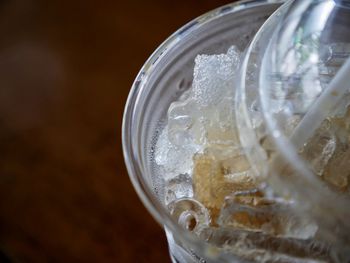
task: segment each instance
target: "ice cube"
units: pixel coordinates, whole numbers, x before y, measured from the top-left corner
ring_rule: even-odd
[[[200,237],[210,243],[226,251],[229,251],[247,260],[252,260],[255,262],[310,262],[335,262],[332,257],[331,250],[329,246],[318,241],[312,240],[304,240],[292,238],[287,238],[277,237],[267,234],[251,231],[220,227],[221,228],[212,227],[201,230]]]
[[[317,129],[313,137],[309,140],[301,151],[301,155],[310,163],[316,174],[320,175],[323,179],[325,181],[330,185],[341,191],[346,191],[349,185],[350,169],[350,144],[349,134],[350,130],[350,108],[348,107],[346,111],[341,115],[337,115],[334,117],[330,117],[323,122],[319,129]]]
[[[233,145],[238,143],[238,137],[234,128],[233,107],[233,83],[235,71],[239,63],[239,59],[240,53],[235,47],[231,47],[226,54],[214,55],[203,55],[197,57],[194,72],[194,79],[191,90],[187,91],[185,95],[181,96],[180,100],[172,103],[169,108],[168,113],[168,123],[161,134],[157,142],[155,156],[155,160],[157,164],[163,166],[165,173],[164,178],[168,180],[180,174],[191,174],[193,167],[193,156],[197,153],[201,153],[206,145],[211,144]]]
[[[208,145],[222,145],[233,146],[237,146],[239,145],[238,138],[236,131],[233,129],[220,129],[218,125],[217,127],[214,123],[208,127],[207,126],[206,139]],[[220,125],[219,123],[216,124]]]
[[[226,197],[225,202],[221,210],[218,222],[220,226],[253,231],[279,236],[303,239],[309,239],[314,237],[318,229],[317,225],[312,222],[312,221],[293,213],[293,207],[287,203],[281,203],[265,198],[260,190],[253,190],[239,193]]]
[[[236,156],[231,156],[221,159],[208,149],[202,154],[197,154],[194,158],[193,183],[194,187],[194,194],[195,198],[205,205],[210,211],[214,222],[217,217],[225,197],[237,191],[240,191],[252,188],[255,182],[249,173],[244,173],[249,166],[244,156],[240,155]],[[241,180],[235,180],[235,173],[239,174]]]
[[[181,146],[191,144],[195,144],[199,145],[204,143],[205,137],[205,131],[203,126],[200,120],[202,117],[202,112],[199,111],[198,106],[194,100],[190,99],[180,102],[175,102],[170,105],[168,112],[168,134],[170,142],[177,146]]]
[[[336,152],[333,157],[329,162],[325,170],[323,177],[325,181],[334,186],[338,189],[342,191],[348,190],[350,173],[350,148],[345,149],[347,150],[341,151],[342,150],[336,151]]]
[[[235,47],[231,47],[226,54],[212,55],[200,55],[195,58],[194,77],[192,91],[193,97],[202,107],[206,107],[210,105],[216,105],[226,96],[232,96],[233,92],[233,84],[235,73],[239,64],[240,52]]]
[[[219,129],[224,130],[235,130],[236,126],[235,124],[234,107],[234,99],[233,97],[225,96],[219,105],[217,105],[216,110],[218,112],[218,116],[217,120],[219,125],[218,126]]]
[[[225,145],[233,147],[238,147],[240,144],[235,123],[235,120],[233,107],[234,103],[232,97],[227,97],[222,100],[220,104],[214,107],[210,107],[204,110],[206,117],[210,120],[205,124],[207,144],[210,145]]]
[[[192,198],[193,196],[192,178],[187,174],[180,174],[165,183],[165,204],[167,205],[173,201],[183,198]]]
[[[261,195],[259,191],[252,192],[247,190],[247,194],[243,195],[237,194],[232,195],[225,198],[225,202],[220,213],[218,221],[219,225],[223,227],[233,227],[233,228],[250,230],[261,231],[267,230],[267,232],[277,233],[280,226],[273,221],[275,218],[269,205]]]
[[[336,142],[336,138],[334,134],[330,129],[330,124],[328,120],[326,120],[307,143],[304,147],[301,152],[302,156],[307,160],[308,160],[312,168],[317,175],[322,175],[327,164],[330,159],[333,155],[335,151],[337,143]]]
[[[192,158],[194,154],[200,151],[200,146],[193,144],[191,144],[180,146],[175,145],[170,142],[168,136],[168,129],[169,128],[165,127],[158,139],[156,146],[155,156],[155,160],[157,164],[163,167],[165,172],[164,175],[164,180],[169,180],[181,174],[192,174],[193,164]]]
[[[209,226],[211,220],[207,209],[201,203],[194,199],[190,198],[183,198],[174,201],[169,204],[168,207],[169,210],[174,219],[179,223],[179,225],[188,230],[195,233],[199,233],[205,228]]]
[[[219,163],[217,159],[213,155],[209,154],[197,154],[194,158],[193,184],[194,188],[194,194],[195,198],[205,205],[210,211],[213,218],[217,214],[220,208],[225,196],[233,190],[230,185],[226,184],[225,180],[221,171]]]

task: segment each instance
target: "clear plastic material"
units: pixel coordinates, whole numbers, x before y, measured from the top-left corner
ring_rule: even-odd
[[[192,183],[191,179],[186,172],[186,163],[180,163],[173,170],[179,168],[175,173],[164,173],[164,167],[160,167],[157,163],[166,162],[166,158],[155,160],[156,147],[164,128],[170,104],[184,96],[192,83],[195,57],[199,54],[218,54],[225,53],[233,45],[243,52],[257,31],[264,22],[280,5],[280,1],[244,1],[219,8],[194,20],[178,31],[160,46],[142,68],[133,85],[125,110],[123,128],[123,147],[127,168],[134,186],[145,205],[166,231],[173,262],[248,262],[231,251],[221,250],[194,235],[190,231],[205,233],[205,229],[197,227],[197,222],[205,224],[209,221],[205,209],[199,204],[191,199],[193,194]],[[176,125],[170,128],[176,132],[178,127],[187,127],[190,123],[188,118],[185,116],[176,120]],[[181,141],[176,141],[176,136],[172,136],[174,144],[181,144]],[[206,102],[211,103],[212,96]],[[180,111],[181,107],[172,110]]]
[[[350,165],[348,151],[350,145],[349,136],[349,107],[350,101],[349,70],[350,60],[346,62],[350,53],[350,11],[348,1],[318,0],[319,1],[305,0],[301,1],[290,1],[281,8],[268,20],[256,35],[246,53],[242,66],[242,72],[237,96],[236,113],[239,129],[240,138],[246,153],[258,176],[267,182],[271,191],[285,198],[292,198],[296,201],[299,212],[315,221],[319,227],[318,237],[331,243],[339,255],[337,260],[344,262],[350,258],[350,220],[349,177]]]

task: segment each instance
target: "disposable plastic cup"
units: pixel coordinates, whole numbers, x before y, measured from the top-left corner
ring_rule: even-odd
[[[173,34],[154,52],[141,69],[135,80],[126,103],[123,121],[123,147],[125,160],[130,177],[135,189],[146,207],[153,216],[165,230],[169,246],[170,256],[173,262],[189,263],[194,262],[245,262],[233,254],[220,252],[203,241],[183,229],[174,221],[163,203],[164,186],[162,179],[162,175],[154,162],[154,147],[157,137],[164,126],[169,105],[191,86],[193,75],[194,59],[199,54],[214,54],[225,53],[230,46],[234,45],[243,52],[266,19],[280,6],[283,1],[262,0],[264,1],[241,1],[221,7],[205,14],[193,20]]]

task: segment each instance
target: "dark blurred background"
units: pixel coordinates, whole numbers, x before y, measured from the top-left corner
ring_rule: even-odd
[[[179,27],[202,13],[231,1],[219,0],[159,0],[143,1],[53,0],[47,1],[21,0],[0,0],[0,262],[170,262],[165,237],[162,230],[144,208],[133,189],[124,166],[121,143],[121,122],[123,109],[132,81],[145,60],[162,41]]]

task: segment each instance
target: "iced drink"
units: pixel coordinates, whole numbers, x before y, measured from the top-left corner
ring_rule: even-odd
[[[155,151],[155,161],[161,167],[165,182],[165,194],[163,202],[180,225],[219,249],[231,252],[245,259],[261,262],[333,262],[331,245],[320,241],[318,237],[319,226],[308,217],[295,212],[295,202],[288,196],[276,195],[268,186],[264,180],[253,171],[241,145],[235,121],[234,110],[235,99],[234,90],[235,81],[239,73],[238,69],[242,53],[233,45],[226,54],[206,55],[198,55],[195,61],[192,86],[176,101],[171,104],[168,111],[167,124],[159,136]],[[339,191],[347,191],[349,176],[345,171],[349,171],[349,162],[350,152],[349,147],[350,111],[345,103],[343,107],[338,113],[326,120],[309,141],[300,150],[300,155],[309,160],[317,176]],[[293,130],[299,121],[298,116],[293,116],[288,127]],[[263,120],[257,112],[255,127],[258,130]],[[261,145],[266,149],[270,148],[268,141],[261,141]]]

